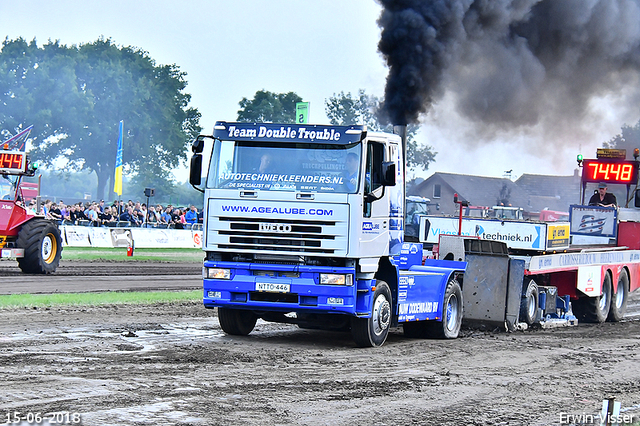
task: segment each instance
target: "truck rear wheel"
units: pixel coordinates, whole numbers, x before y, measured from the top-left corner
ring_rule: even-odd
[[[391,304],[392,301],[391,292],[386,282],[382,281],[376,281],[376,289],[373,295],[373,302],[371,318],[357,318],[353,317],[351,321],[351,330],[353,338],[357,346],[362,347],[377,347],[382,345],[386,340],[390,326],[392,313]]]
[[[19,266],[23,272],[33,274],[47,274],[55,272],[59,264],[62,248],[62,242],[59,229],[55,223],[44,219],[36,218],[22,224],[17,241],[17,246],[24,249],[24,257],[18,259]]]
[[[462,322],[463,316],[463,300],[462,291],[459,283],[454,278],[448,282],[443,299],[443,316],[442,321],[427,321],[425,324],[426,328],[426,332],[429,337],[444,339],[454,339],[458,337]]]
[[[245,310],[226,308],[218,307],[218,317],[220,325],[223,331],[228,334],[245,336],[251,333],[254,328],[257,321],[257,317],[253,312]]]
[[[575,301],[574,305],[574,313],[579,320],[581,321],[593,323],[602,323],[606,320],[610,310],[611,304],[612,285],[611,276],[607,273],[604,278],[602,286],[602,294],[597,297],[582,297]]]
[[[623,269],[618,277],[617,290],[611,301],[610,311],[607,320],[614,322],[620,322],[625,316],[629,289],[629,277],[626,270]]]
[[[519,321],[527,323],[530,326],[534,324],[537,319],[537,315],[539,306],[539,290],[537,284],[533,279],[529,279],[524,290],[521,301]]]

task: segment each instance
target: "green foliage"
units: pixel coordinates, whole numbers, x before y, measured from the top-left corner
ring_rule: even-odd
[[[632,157],[634,148],[640,148],[640,119],[633,127],[626,124],[621,127],[621,134],[617,135],[610,140],[602,144],[606,148],[626,149],[627,153],[627,157]]]
[[[302,98],[293,92],[278,94],[262,90],[257,92],[251,101],[244,97],[239,103],[241,108],[238,112],[238,116],[237,120],[240,122],[261,122],[284,123],[295,123],[296,103],[302,102]]]
[[[200,113],[195,109],[187,107],[191,96],[183,92],[186,87],[185,74],[175,64],[157,66],[145,51],[131,47],[118,47],[110,40],[101,38],[92,43],[69,47],[51,41],[39,48],[34,40],[29,43],[19,38],[4,41],[0,58],[0,126],[5,135],[17,132],[24,126],[34,124],[31,155],[46,165],[59,164],[60,157],[67,161],[66,170],[95,172],[97,177],[97,198],[104,198],[104,190],[112,188],[117,146],[119,121],[124,120],[123,160],[126,174],[134,175],[146,184],[157,187],[171,186],[170,171],[187,159],[187,145],[202,130],[199,125]]]
[[[355,124],[366,125],[370,130],[377,131],[393,132],[393,124],[382,124],[378,118],[377,113],[379,107],[381,103],[379,99],[372,95],[367,95],[363,89],[358,91],[358,96],[354,98],[350,93],[341,92],[337,96],[336,94],[325,101],[325,110],[331,124],[336,125],[351,125]],[[427,170],[430,163],[434,161],[436,153],[431,146],[419,146],[415,138],[418,128],[414,123],[407,126],[407,166],[411,171],[417,167]]]

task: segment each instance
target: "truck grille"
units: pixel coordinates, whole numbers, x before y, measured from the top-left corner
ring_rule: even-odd
[[[310,224],[306,222],[287,220],[271,220],[244,218],[220,217],[219,222],[228,224],[228,229],[219,229],[218,234],[225,243],[221,242],[217,246],[222,249],[234,249],[254,251],[274,251],[291,253],[292,252],[308,254],[334,254],[336,249],[327,247],[323,242],[335,241],[336,237],[329,232],[322,232],[335,227],[337,222],[321,221]],[[279,225],[287,231],[282,232],[261,230],[261,224],[268,223],[275,228]]]
[[[205,250],[241,254],[260,254],[264,256],[276,255],[281,258],[287,257],[293,260],[299,257],[346,257],[348,248],[349,216],[349,206],[345,203],[331,203],[323,202],[315,204],[276,200],[231,200],[210,198],[208,202],[207,215],[207,228],[205,232]]]

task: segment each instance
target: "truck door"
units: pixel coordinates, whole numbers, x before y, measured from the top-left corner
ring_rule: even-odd
[[[374,256],[387,255],[389,248],[389,191],[384,188],[381,183],[382,169],[382,164],[385,160],[385,144],[380,142],[370,141],[366,146],[366,160],[364,177],[365,181],[364,185],[363,220],[362,225],[360,253],[365,256]]]

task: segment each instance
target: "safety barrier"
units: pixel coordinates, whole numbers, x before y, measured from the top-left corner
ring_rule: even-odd
[[[186,229],[182,230],[176,229],[147,228],[129,227],[95,227],[68,225],[61,225],[60,229],[63,246],[78,247],[124,247],[133,246],[137,248],[201,248],[202,242],[202,229]]]

